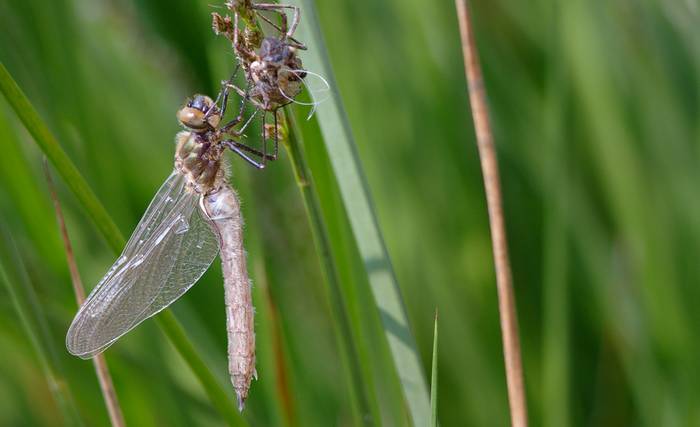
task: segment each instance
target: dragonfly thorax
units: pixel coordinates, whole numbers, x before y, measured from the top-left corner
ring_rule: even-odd
[[[189,186],[198,193],[206,194],[219,187],[225,178],[225,172],[222,166],[223,158],[223,148],[213,136],[217,134],[214,132],[198,133],[191,131],[181,131],[176,137],[177,147],[175,157],[175,168],[182,174],[187,177]]]

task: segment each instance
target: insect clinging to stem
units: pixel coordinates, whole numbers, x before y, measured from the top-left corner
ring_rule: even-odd
[[[159,189],[118,259],[91,293],[76,315],[68,331],[66,342],[69,352],[83,358],[90,358],[103,351],[118,339],[146,319],[166,308],[193,286],[208,268],[219,252],[222,264],[228,337],[229,371],[241,411],[248,394],[252,378],[257,376],[255,368],[255,342],[251,285],[247,271],[243,243],[240,205],[235,191],[228,182],[226,162],[223,153],[229,148],[251,163],[239,142],[229,138],[234,131],[221,126],[222,113],[208,96],[197,95],[178,111],[177,118],[185,129],[177,134],[174,170]]]
[[[177,119],[185,129],[177,134],[173,170],[156,194],[119,257],[81,306],[70,327],[65,340],[69,352],[85,359],[100,353],[143,321],[168,307],[198,281],[219,252],[223,270],[228,340],[229,371],[241,411],[248,396],[252,378],[257,377],[255,366],[255,340],[250,280],[247,272],[242,232],[243,223],[238,198],[229,181],[225,151],[230,150],[258,169],[265,168],[267,160],[276,160],[278,151],[279,131],[277,109],[294,101],[301,91],[307,74],[297,54],[306,47],[293,36],[299,22],[299,9],[293,6],[255,3],[250,0],[232,0],[225,4],[234,14],[234,20],[215,13],[213,25],[216,32],[225,34],[232,42],[238,63],[231,77],[223,85],[215,101],[204,95],[196,95],[177,111]],[[241,141],[244,132],[258,111],[262,111],[262,151]],[[240,108],[235,118],[224,123],[230,90],[241,96]],[[266,22],[279,32],[278,37],[265,37],[257,18]],[[247,88],[241,89],[233,83],[239,69],[244,71]],[[278,26],[264,15],[265,11],[278,13],[281,22]],[[243,116],[248,101],[257,109],[247,120]],[[267,154],[267,140],[274,134],[274,153]],[[273,113],[274,123],[272,129],[265,123],[267,113]],[[292,24],[288,26],[286,10],[293,10]],[[245,26],[239,26],[239,20],[245,21]]]

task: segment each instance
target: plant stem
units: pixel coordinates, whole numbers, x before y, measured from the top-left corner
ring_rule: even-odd
[[[247,424],[236,407],[233,405],[233,401],[225,392],[205,363],[198,353],[196,348],[188,338],[183,327],[178,321],[170,310],[165,310],[155,317],[161,330],[165,332],[172,344],[187,363],[192,371],[199,379],[213,405],[220,413],[229,425],[234,426],[243,426]]]
[[[484,182],[491,231],[499,304],[499,312],[504,354],[506,376],[512,427],[527,427],[527,410],[522,368],[515,299],[508,253],[498,166],[487,106],[485,89],[469,15],[466,0],[455,0],[460,28],[460,32],[471,107]]]
[[[252,7],[253,0],[235,0],[233,3],[233,7],[229,9],[238,13],[241,19],[245,25],[248,36],[247,41],[253,44],[247,47],[255,49],[259,48],[265,36],[261,26],[258,20],[255,12]]]
[[[52,199],[59,230],[64,244],[64,248],[76,299],[78,306],[81,306],[85,300],[85,292],[76,262],[62,211],[53,180],[50,173],[46,156],[43,159],[43,165],[50,195]],[[93,362],[110,420],[113,427],[124,427],[125,423],[111,376],[109,372],[104,354],[99,354],[93,358]]]
[[[14,80],[2,62],[0,62],[0,90],[4,95],[6,99],[40,148],[56,168],[66,184],[79,201],[89,215],[108,244],[115,252],[119,252],[123,248],[124,240],[120,231],[94,193],[46,125],[21,89]]]
[[[331,93],[330,99],[317,106],[318,122],[334,174],[337,179],[340,194],[363,265],[382,324],[393,362],[413,424],[422,427],[430,423],[430,408],[428,387],[414,336],[411,329],[401,292],[378,222],[369,189],[356,148],[349,122],[335,80],[317,15],[314,0],[288,0],[291,4],[301,7],[305,14],[298,28],[300,39],[307,40],[308,50],[303,57],[305,67],[324,76],[330,85]]]
[[[126,243],[121,233],[112,219],[87,183],[38,114],[32,105],[2,63],[0,63],[0,90],[34,139],[37,144],[51,162],[70,190],[74,194],[115,254],[119,254]],[[233,400],[228,398],[225,392],[185,334],[183,328],[169,310],[165,310],[157,318],[158,324],[203,386],[209,398],[230,425],[246,425],[245,421],[233,405]]]
[[[431,400],[431,427],[438,427],[437,404],[438,400],[438,313],[436,309],[434,324],[434,334],[432,360],[431,381],[431,394],[430,392]]]
[[[349,374],[352,386],[354,400],[360,412],[363,424],[369,424],[372,419],[377,426],[380,422],[378,411],[371,404],[362,380],[364,376],[359,363],[359,353],[354,341],[351,326],[351,320],[343,296],[337,267],[332,254],[330,239],[326,225],[323,218],[319,200],[314,188],[313,179],[302,150],[300,135],[293,115],[285,110],[285,116],[288,127],[288,136],[285,140],[285,144],[293,169],[296,181],[302,195],[308,216],[315,244],[321,263],[322,269],[328,289],[332,311],[337,332],[340,336],[341,355],[345,355],[346,363],[350,370]]]

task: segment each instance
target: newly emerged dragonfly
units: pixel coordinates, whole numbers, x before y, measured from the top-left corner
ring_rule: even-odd
[[[237,195],[228,183],[224,152],[229,148],[251,163],[256,163],[244,151],[256,151],[228,137],[241,134],[231,129],[242,120],[242,113],[230,123],[220,126],[223,113],[208,96],[198,95],[177,112],[178,120],[187,129],[177,134],[174,170],[158,191],[127,244],[122,254],[91,293],[76,315],[67,334],[66,344],[70,353],[83,358],[90,358],[100,353],[141,322],[166,308],[192,287],[208,268],[219,252],[221,257],[224,282],[228,338],[229,370],[241,411],[247,397],[252,377],[257,375],[255,369],[255,343],[251,291],[242,239],[242,220]]]

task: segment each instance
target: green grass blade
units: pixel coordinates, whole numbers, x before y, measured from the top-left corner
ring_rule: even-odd
[[[568,165],[563,161],[566,137],[564,133],[564,106],[566,98],[561,71],[557,67],[557,59],[561,53],[558,46],[560,42],[557,37],[551,37],[550,52],[553,72],[544,103],[546,138],[542,139],[542,152],[541,183],[546,193],[551,195],[546,202],[543,231],[543,303],[543,324],[542,383],[543,405],[541,409],[543,414],[542,425],[546,427],[565,427],[571,425],[570,404],[570,384],[569,347],[571,342],[569,321],[571,305],[569,300],[570,284],[567,277],[570,266],[566,220],[568,216],[569,202]]]
[[[213,405],[217,408],[228,424],[234,426],[247,425],[239,412],[232,404],[233,402],[221,387],[203,360],[199,355],[196,348],[188,338],[182,326],[178,321],[170,310],[165,310],[156,317],[159,326],[166,334],[183,359],[188,362],[189,367],[200,380]]]
[[[37,144],[51,162],[83,207],[111,248],[117,256],[125,245],[125,240],[114,222],[85,180],[60,145],[2,63],[0,63],[0,89]],[[182,327],[172,313],[166,311],[158,317],[158,324],[201,383],[212,403],[230,425],[246,425],[245,421],[235,407],[232,399],[229,399],[226,393],[184,332]]]
[[[337,333],[340,335],[341,351],[345,358],[345,363],[348,369],[354,398],[362,420],[366,423],[368,415],[375,425],[380,425],[381,421],[374,399],[370,398],[372,379],[364,374],[361,365],[361,358],[353,334],[350,317],[345,303],[328,230],[324,221],[318,197],[315,191],[312,177],[305,159],[298,129],[292,114],[286,114],[289,125],[289,136],[286,145],[297,183],[301,191],[325,278]]]
[[[431,427],[438,427],[437,405],[438,401],[437,399],[438,381],[438,315],[436,311],[435,317],[434,328],[433,350],[432,357],[431,388],[430,396],[431,412]]]
[[[299,39],[306,41],[310,50],[304,55],[305,68],[324,76],[331,84],[332,98],[319,105],[317,109],[318,120],[348,215],[355,238],[382,321],[394,362],[413,421],[415,425],[428,425],[430,418],[430,410],[427,386],[413,335],[410,329],[401,293],[379,228],[367,185],[355,147],[349,124],[335,82],[312,0],[295,0],[290,3],[302,8],[304,15],[299,28]]]
[[[51,392],[63,417],[64,425],[79,426],[84,424],[78,412],[71,392],[67,383],[64,378],[57,356],[57,351],[52,345],[53,341],[49,335],[47,321],[38,305],[38,299],[28,278],[22,261],[6,228],[2,225],[0,240],[0,279],[7,289],[22,326],[36,352],[40,366],[47,381]]]
[[[0,90],[4,95],[6,99],[40,148],[56,168],[66,184],[75,195],[113,251],[120,252],[124,245],[124,239],[121,233],[78,170],[61,147],[55,137],[44,123],[35,109],[9,73],[5,66],[0,61]]]

